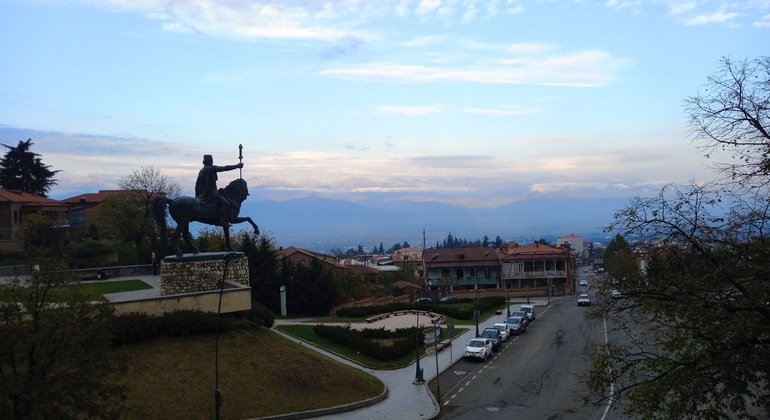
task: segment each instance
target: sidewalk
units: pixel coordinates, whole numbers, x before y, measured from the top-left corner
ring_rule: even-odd
[[[367,420],[390,419],[398,420],[405,419],[435,419],[440,413],[440,408],[435,398],[428,388],[428,383],[437,376],[436,366],[441,373],[461,358],[466,343],[475,336],[475,323],[458,326],[469,329],[465,332],[453,338],[453,348],[440,350],[437,359],[435,353],[427,354],[420,359],[420,366],[423,370],[424,384],[414,384],[416,373],[415,363],[403,368],[394,370],[375,370],[363,367],[347,359],[273,329],[278,333],[295,342],[300,343],[333,359],[362,370],[380,379],[387,388],[388,395],[384,400],[367,407],[348,412],[332,414],[316,418],[350,419],[355,420],[362,419]],[[402,315],[384,319],[367,325],[372,328],[395,328],[404,327],[404,324],[415,325],[416,319],[415,315]],[[495,323],[504,322],[507,314],[504,310],[501,315],[495,315],[479,323],[479,331]],[[545,300],[539,299],[531,299],[531,303],[537,306],[547,305]],[[289,320],[276,320],[276,324],[288,324],[297,322]],[[511,305],[511,310],[518,309],[518,302]],[[442,325],[443,334],[447,331],[446,325]],[[424,324],[421,316],[420,325]]]

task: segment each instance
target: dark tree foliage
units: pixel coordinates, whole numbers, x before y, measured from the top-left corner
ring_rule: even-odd
[[[280,286],[291,287],[286,278],[280,275],[277,251],[273,241],[267,235],[261,235],[257,237],[251,233],[239,233],[235,242],[237,248],[247,256],[249,265],[250,286],[252,287],[252,300],[257,301],[276,313],[280,313]]]
[[[125,390],[110,380],[125,367],[125,360],[110,349],[111,334],[108,327],[112,316],[112,307],[105,301],[96,302],[75,284],[77,276],[62,263],[39,262],[40,271],[35,272],[29,281],[22,282],[18,279],[0,287],[0,314],[3,319],[0,332],[0,419],[53,419],[118,418]]]
[[[645,418],[682,418],[721,419],[730,414],[740,418],[767,418],[770,414],[770,358],[770,282],[766,281],[770,266],[770,240],[766,237],[769,218],[767,199],[754,202],[753,211],[746,211],[747,202],[723,211],[720,196],[700,186],[685,188],[669,188],[657,198],[635,200],[630,206],[618,213],[619,221],[615,228],[638,239],[632,248],[620,235],[608,246],[605,253],[605,267],[623,298],[604,300],[598,315],[606,315],[614,327],[609,344],[596,349],[594,356],[593,384],[596,391],[608,392],[610,382],[614,385],[612,399],[625,398],[627,411]]]
[[[30,150],[33,144],[29,138],[27,141],[19,141],[19,144],[15,147],[3,144],[8,151],[0,161],[0,188],[8,190],[18,190],[39,196],[46,197],[51,187],[58,184],[53,177],[60,171],[51,169],[50,165],[45,165],[42,161],[39,154],[35,153]]]
[[[768,135],[768,105],[770,101],[770,59],[762,58],[737,63],[724,58],[720,72],[710,78],[706,94],[688,99],[685,104],[696,137],[708,150],[724,149],[733,161],[716,164],[720,176],[714,184],[691,183],[687,186],[667,186],[654,198],[636,198],[615,214],[615,221],[608,229],[619,233],[603,254],[611,285],[622,293],[620,298],[604,299],[591,315],[612,325],[609,342],[594,349],[591,388],[614,401],[622,398],[626,411],[644,418],[687,418],[710,419],[737,418],[770,418],[770,309],[770,239],[768,233],[770,219],[770,139]]]

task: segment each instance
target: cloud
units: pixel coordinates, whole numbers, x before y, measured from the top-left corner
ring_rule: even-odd
[[[722,11],[718,11],[708,15],[699,15],[692,18],[686,21],[686,25],[703,25],[707,24],[728,22],[734,19],[740,15],[735,12],[730,13],[726,13]]]
[[[754,26],[763,28],[770,27],[770,14],[768,14],[763,16],[760,20],[754,22],[753,24]]]
[[[428,106],[378,106],[375,110],[375,115],[382,116],[394,116],[398,115],[419,116],[438,113],[442,112],[444,107],[441,105],[432,105]]]
[[[457,81],[477,83],[545,85],[593,87],[604,86],[615,79],[615,74],[630,64],[627,60],[617,59],[602,51],[584,51],[538,58],[522,57],[503,59],[494,64],[465,65],[453,68],[434,66],[385,62],[370,63],[352,67],[322,70],[321,74],[356,80],[407,83],[428,83],[442,81]]]

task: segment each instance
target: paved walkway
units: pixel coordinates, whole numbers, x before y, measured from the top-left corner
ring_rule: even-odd
[[[428,388],[427,383],[460,359],[466,343],[475,336],[475,324],[458,326],[458,328],[469,328],[466,332],[453,338],[454,345],[439,351],[437,355],[433,353],[423,356],[420,361],[425,383],[415,385],[416,371],[415,363],[403,368],[394,370],[376,370],[363,367],[349,360],[274,329],[276,333],[325,355],[330,358],[362,370],[380,379],[387,386],[388,393],[385,399],[373,405],[345,413],[338,413],[318,418],[349,419],[353,420],[408,419],[434,419],[440,414],[440,408],[435,398]],[[111,302],[117,302],[160,297],[160,277],[148,275],[109,279],[100,281],[134,279],[138,278],[154,287],[150,289],[104,295]],[[381,328],[392,329],[410,327],[417,324],[418,318],[415,314],[405,314],[382,319],[371,323],[356,323],[350,324],[352,328]],[[496,323],[505,321],[506,312],[499,315],[494,315],[479,324],[479,331]],[[298,323],[303,320],[291,319],[276,319],[276,325]],[[430,327],[430,318],[419,316],[420,326]],[[530,299],[532,304],[542,306],[546,304],[545,298]],[[511,310],[517,309],[521,301],[511,302]],[[447,333],[446,325],[442,323],[442,335]]]
[[[416,371],[415,363],[403,368],[394,370],[377,370],[365,368],[349,360],[273,329],[291,340],[302,344],[331,358],[360,369],[380,379],[388,389],[387,399],[373,405],[345,413],[337,413],[319,418],[349,419],[353,420],[362,419],[366,420],[385,419],[434,419],[440,414],[440,406],[426,384],[437,376],[437,369],[441,373],[461,358],[466,343],[475,336],[475,324],[458,326],[458,328],[469,328],[462,334],[454,337],[452,350],[448,347],[439,351],[437,356],[433,353],[423,356],[420,361],[425,383],[415,385]],[[416,325],[417,316],[408,314],[389,317],[369,324],[351,324],[351,327],[362,326],[391,329],[408,327]],[[496,323],[505,321],[506,315],[505,311],[500,315],[494,315],[479,324],[479,331]],[[532,304],[540,306],[547,304],[545,300],[531,299]],[[298,320],[276,320],[277,325],[294,323]],[[521,302],[511,303],[511,310],[517,309]],[[430,326],[429,322],[423,323],[424,316],[420,316],[420,324]],[[442,334],[446,334],[446,325],[442,325]]]

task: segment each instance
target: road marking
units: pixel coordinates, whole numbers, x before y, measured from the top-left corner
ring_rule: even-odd
[[[470,380],[465,383],[466,386],[470,385],[471,380],[470,382]]]

